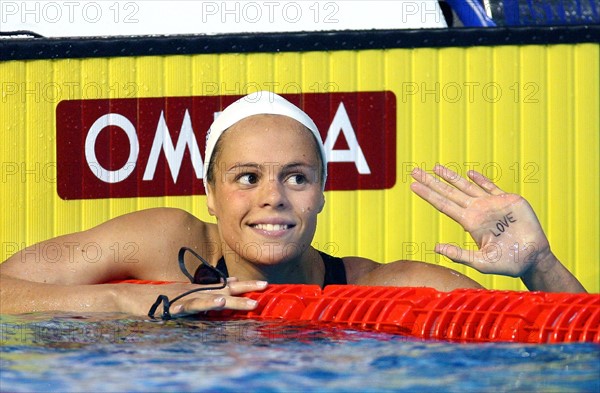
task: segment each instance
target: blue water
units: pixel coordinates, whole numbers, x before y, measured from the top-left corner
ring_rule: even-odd
[[[106,314],[83,315],[32,314],[19,316],[0,316],[0,391],[21,392],[44,391],[77,392],[167,391],[230,392],[600,392],[600,346],[592,344],[538,345],[504,344],[465,344],[425,341],[386,334],[337,329],[325,326],[251,321],[203,321],[182,319],[164,322]]]

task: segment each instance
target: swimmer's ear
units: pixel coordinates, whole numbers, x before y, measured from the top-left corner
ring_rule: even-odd
[[[321,192],[320,200],[319,202],[318,209],[318,213],[321,213],[324,207],[325,203],[325,197],[323,192]]]
[[[208,194],[207,195],[207,203],[208,211],[211,216],[216,216],[215,210],[214,205],[215,207],[214,194],[214,190],[211,184],[208,184],[207,187]]]

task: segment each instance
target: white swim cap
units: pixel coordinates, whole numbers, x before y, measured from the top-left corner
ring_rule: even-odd
[[[206,145],[204,161],[204,187],[208,195],[208,188],[207,175],[209,171],[210,160],[216,144],[224,132],[236,123],[248,117],[261,114],[271,114],[287,116],[301,123],[311,131],[318,145],[323,166],[323,178],[322,187],[324,188],[327,172],[327,165],[324,147],[317,127],[311,118],[302,110],[284,98],[274,93],[267,91],[260,91],[244,96],[225,108],[212,124],[208,131],[206,138]]]

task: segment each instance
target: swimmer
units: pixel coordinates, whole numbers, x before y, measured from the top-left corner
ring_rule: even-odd
[[[320,285],[339,284],[432,287],[445,292],[458,288],[482,288],[477,282],[451,269],[423,262],[402,260],[383,264],[359,256],[333,257],[311,247],[319,215],[325,204],[324,190],[327,164],[322,141],[314,122],[301,110],[280,96],[269,92],[258,92],[240,99],[226,108],[209,129],[205,159],[205,182],[208,212],[216,218],[216,224],[204,222],[187,212],[172,208],[155,208],[119,216],[88,230],[58,237],[20,251],[0,265],[0,309],[3,314],[58,310],[70,312],[121,312],[145,316],[159,293],[171,300],[190,290],[215,288],[204,284],[203,276],[210,270],[194,253],[228,277],[222,288],[193,293],[171,303],[171,315],[183,315],[217,309],[252,310],[257,303],[237,295],[265,289],[267,283],[310,284]],[[484,273],[505,275],[520,278],[530,291],[585,292],[583,287],[555,256],[532,208],[521,196],[504,192],[479,172],[469,171],[469,180],[438,164],[430,174],[418,168],[413,171],[412,191],[461,225],[473,237],[480,251],[467,251],[448,244],[437,244],[435,252]],[[94,263],[86,262],[81,245],[94,244],[100,251],[100,259]],[[44,262],[42,250],[49,245],[60,248],[61,261]],[[173,281],[166,285],[110,284],[125,279]],[[135,245],[137,252],[132,262],[125,253],[115,253],[111,246],[126,244]],[[182,246],[193,251],[182,256],[182,261],[195,283],[190,283],[177,261]],[[504,223],[499,233],[498,222]]]

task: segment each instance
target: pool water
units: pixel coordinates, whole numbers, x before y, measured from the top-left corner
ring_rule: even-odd
[[[124,391],[163,392],[173,391],[226,392],[531,392],[600,392],[600,346],[595,344],[534,345],[520,344],[468,344],[426,341],[387,334],[348,330],[319,325],[245,320],[229,321],[206,321],[191,319],[160,321],[111,314],[70,315],[45,313],[14,316],[0,316],[0,391],[120,392]]]

